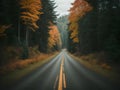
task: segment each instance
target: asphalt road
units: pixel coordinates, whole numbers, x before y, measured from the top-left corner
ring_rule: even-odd
[[[71,58],[64,49],[60,54],[55,57],[54,59],[43,65],[39,68],[32,72],[28,75],[26,76],[10,87],[5,87],[5,89],[4,90],[120,90],[120,88],[116,87],[118,86],[114,84],[106,78],[92,71],[91,71],[76,61]],[[3,90],[4,89],[0,89],[1,90]]]

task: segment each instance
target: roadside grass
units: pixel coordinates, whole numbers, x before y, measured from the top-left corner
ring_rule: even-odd
[[[103,61],[105,60],[101,58],[105,58],[104,57],[101,53],[100,55],[96,57],[96,54],[91,54],[84,56],[80,56],[76,55],[78,56],[70,54],[72,58],[73,58],[89,69],[94,71],[108,78],[114,82],[116,83],[120,83],[119,79],[120,77],[120,70],[118,69],[120,66],[115,67],[117,66],[115,65],[111,65]],[[98,60],[98,58],[103,60],[99,61],[101,60]]]
[[[35,57],[28,59],[24,60],[20,60],[13,63],[11,63],[2,67],[0,67],[0,79],[1,79],[3,84],[5,85],[9,85],[11,83],[16,82],[14,81],[18,80],[28,74],[36,69],[50,60],[55,57],[58,53],[57,51],[56,53],[48,54],[41,54]]]

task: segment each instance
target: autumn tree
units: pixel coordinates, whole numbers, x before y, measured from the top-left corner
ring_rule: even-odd
[[[80,32],[80,36],[81,42],[80,46],[82,50],[80,51],[83,53],[103,52],[107,54],[105,55],[108,55],[109,59],[113,59],[117,61],[118,61],[118,57],[120,52],[119,42],[119,38],[118,34],[120,33],[119,30],[119,25],[120,20],[118,15],[120,15],[119,11],[117,10],[120,8],[119,3],[120,5],[120,1],[118,0],[95,0],[97,1],[91,0],[87,0],[90,5],[92,5],[93,9],[91,12],[86,15],[79,21],[79,25],[81,29]]]
[[[39,51],[45,53],[47,53],[48,49],[48,44],[49,30],[50,23],[48,22],[52,22],[54,25],[56,22],[56,12],[54,10],[56,7],[54,1],[48,0],[41,0],[42,4],[42,10],[40,10],[44,13],[41,15],[41,18],[38,22],[38,24],[40,27],[36,33],[35,35],[36,37],[36,41],[40,41],[38,42],[37,42],[39,46]]]
[[[1,10],[0,15],[0,43],[1,41],[0,48],[0,52],[1,50],[0,55],[0,59],[1,57],[0,61],[0,65],[6,63],[7,61],[6,56],[7,58],[6,54],[6,51],[7,47],[12,46],[17,46],[18,42],[17,44],[18,40],[17,42],[17,22],[19,15],[19,5],[18,0],[11,0],[13,1],[7,0],[1,0],[0,7],[0,12]],[[8,57],[9,57],[9,56],[7,53]]]
[[[29,34],[28,33],[29,31],[27,30],[33,30],[34,31],[39,28],[37,24],[36,23],[39,19],[39,15],[43,13],[40,12],[41,8],[41,4],[40,0],[21,0],[20,3],[22,11],[21,12],[21,18],[23,22],[23,23],[26,27],[26,44],[28,47],[28,39],[27,41],[28,37]]]
[[[66,16],[62,16],[58,18],[57,19],[57,26],[60,33],[62,44],[62,48],[67,48],[68,46],[68,23],[69,23],[68,19],[68,15],[64,15]]]
[[[24,53],[26,59],[28,56],[28,49],[27,49],[29,45],[29,39],[28,41],[29,37],[29,30],[30,30],[34,31],[38,29],[39,27],[37,24],[38,19],[39,21],[40,15],[41,14],[42,14],[40,11],[42,7],[41,6],[41,1],[39,0],[20,0],[21,12],[21,16],[20,16],[22,23],[24,26],[25,28],[26,26],[25,32],[26,30],[25,34],[26,32],[25,36],[26,40],[23,42],[23,46],[25,51],[24,50],[25,55]]]
[[[47,0],[1,0],[0,7],[1,12],[0,13],[0,43],[1,41],[0,48],[0,65],[8,62],[8,59],[14,58],[12,57],[23,58],[28,58],[29,48],[32,47],[40,45],[39,46],[39,50],[42,52],[47,52],[48,48],[48,41],[49,33],[50,27],[49,29],[50,23],[48,22],[52,22],[55,26],[56,20],[56,15],[54,10],[55,6],[55,4],[53,1]],[[10,48],[12,50],[7,50]],[[17,51],[17,53],[19,54],[15,55]]]
[[[51,24],[50,28],[49,26],[50,31],[49,32],[48,45],[49,50],[59,50],[61,47],[61,41],[60,34],[56,25]]]
[[[88,12],[92,10],[92,7],[84,0],[75,0],[75,1],[72,5],[74,6],[68,11],[70,11],[69,20],[70,24],[69,22],[70,37],[70,40],[71,38],[74,44],[75,42],[75,46],[74,46],[77,51],[78,49],[78,45],[80,41],[79,40],[78,33],[80,32],[78,31],[79,27],[78,21]]]
[[[114,60],[119,61],[118,59],[120,54],[120,45],[119,38],[120,30],[119,32],[120,26],[119,28],[120,18],[119,19],[120,11],[119,13],[120,5],[120,1],[118,0],[76,0],[73,4],[73,6],[70,10],[70,14],[69,19],[70,23],[69,28],[74,28],[73,30],[77,28],[78,30],[77,29],[79,44],[78,42],[79,52],[82,54],[97,53],[104,52],[106,56],[107,57],[110,59]],[[71,38],[71,35],[76,36],[71,29],[69,33]],[[77,14],[76,11],[79,10],[75,7],[81,7],[80,11]],[[82,5],[84,4],[83,8],[84,7],[88,6],[88,9],[82,8]],[[70,39],[71,42],[74,46],[73,42],[73,39]],[[71,14],[71,10],[75,13]],[[72,22],[75,21],[72,25],[71,21]],[[82,2],[86,2],[87,4],[84,3]],[[76,2],[76,6],[75,4]],[[80,4],[81,3],[83,4]]]

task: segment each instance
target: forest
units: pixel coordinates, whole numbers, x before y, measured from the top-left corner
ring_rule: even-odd
[[[69,36],[69,48],[68,48],[70,52],[75,53],[82,56],[82,55],[86,55],[93,54],[96,56],[98,56],[99,55],[99,58],[104,58],[106,62],[113,62],[117,63],[120,62],[119,55],[120,57],[120,16],[120,0],[75,0],[74,4],[73,2],[72,5],[72,6],[69,11],[70,13],[69,18],[68,16],[69,22],[68,26]],[[100,55],[101,54],[101,57]]]
[[[120,62],[119,58],[120,54],[120,20],[120,0],[76,0],[72,3],[72,7],[69,10],[69,15],[65,15],[60,17],[56,14],[55,8],[57,7],[55,2],[53,1],[55,0],[11,0],[13,1],[7,0],[2,0],[0,4],[0,8],[1,12],[0,13],[0,67],[1,67],[9,63],[13,63],[17,61],[29,59],[37,54],[51,54],[54,52],[59,51],[64,48],[68,49],[69,52],[78,56],[82,56],[93,55],[93,57],[97,57],[98,58],[106,62],[118,63]],[[93,58],[91,59],[94,60]]]
[[[120,57],[119,59],[120,53],[120,0],[1,0],[0,5],[0,89],[3,90],[50,90],[120,90]]]
[[[61,36],[62,47],[61,45],[62,48],[67,48],[68,46],[68,23],[69,23],[68,19],[68,15],[66,15],[59,17],[57,20],[57,26]]]
[[[1,9],[0,16],[0,58],[0,64],[1,66],[6,64],[10,62],[11,59],[26,59],[28,58],[36,52],[46,53],[50,53],[50,52],[59,50],[61,47],[61,41],[60,34],[56,25],[56,20],[57,16],[55,11],[54,10],[56,7],[54,1],[48,0],[8,0],[2,0],[0,4],[0,11]],[[33,54],[29,54],[32,53],[33,51]]]

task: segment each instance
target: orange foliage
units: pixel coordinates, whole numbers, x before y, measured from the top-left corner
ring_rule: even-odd
[[[92,10],[92,7],[88,4],[89,3],[84,0],[76,0],[72,5],[74,6],[69,10],[70,12],[69,20],[71,21],[75,21],[73,22],[77,21],[84,15],[88,12]]]
[[[51,54],[42,54],[41,52],[41,54],[37,56],[30,59],[22,60],[18,60],[10,63],[2,67],[0,67],[0,75],[3,75],[8,73],[19,69],[23,69],[31,64],[33,64],[44,60],[50,57],[51,56],[53,55]]]
[[[71,37],[74,43],[78,43],[79,42],[78,37],[78,22],[80,19],[81,18],[88,12],[92,10],[92,7],[88,4],[89,3],[84,0],[75,0],[75,2],[71,4],[74,6],[69,10],[70,12],[69,19],[70,25],[69,26],[69,30],[72,32],[70,37]]]
[[[58,30],[57,26],[56,26],[52,24],[51,25],[49,28],[51,30],[49,32],[48,45],[49,48],[52,48],[60,42],[60,34]]]
[[[41,12],[40,11],[42,7],[41,6],[41,1],[39,0],[20,0],[20,4],[22,9],[23,9],[23,12],[21,12],[21,18],[23,22],[23,24],[24,24],[30,28],[28,29],[35,30],[38,28],[38,27],[36,23],[39,18],[39,15],[43,13]]]
[[[72,39],[74,43],[79,43],[78,34],[78,23],[71,23],[69,27],[69,28],[71,32],[70,38]]]
[[[75,43],[79,43],[79,39],[76,37],[74,38],[73,39],[74,44]]]

